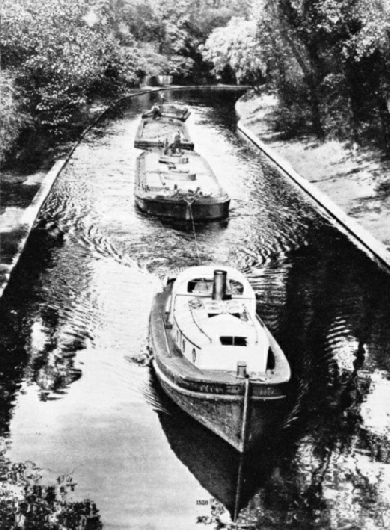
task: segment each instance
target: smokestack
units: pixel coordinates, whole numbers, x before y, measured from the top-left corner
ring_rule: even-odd
[[[224,300],[226,297],[227,279],[227,275],[226,271],[220,270],[214,270],[214,277],[212,300]]]

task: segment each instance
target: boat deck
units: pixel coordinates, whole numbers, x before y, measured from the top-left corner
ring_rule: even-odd
[[[162,117],[166,117],[173,118],[184,121],[189,117],[190,113],[189,109],[180,105],[173,104],[169,103],[161,103],[157,105]],[[143,113],[142,118],[151,117],[153,113],[153,109],[151,109]]]
[[[136,134],[134,143],[135,147],[143,148],[152,147],[163,147],[166,142],[171,143],[174,135],[179,132],[181,136],[182,144],[184,149],[191,150],[195,147],[190,139],[185,123],[176,118],[162,116],[156,119],[150,118],[143,118],[139,126]]]
[[[213,197],[224,195],[223,191],[207,162],[199,155],[195,153],[187,153],[180,155],[167,157],[156,152],[148,152],[141,155],[139,161],[140,165],[139,169],[140,187],[150,195],[157,194],[171,196],[174,192],[178,193],[182,192],[199,193],[204,197],[208,196]]]

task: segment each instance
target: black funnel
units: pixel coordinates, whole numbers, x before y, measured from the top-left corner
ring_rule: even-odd
[[[223,300],[226,298],[227,280],[227,275],[226,271],[220,270],[214,270],[214,277],[212,300]]]

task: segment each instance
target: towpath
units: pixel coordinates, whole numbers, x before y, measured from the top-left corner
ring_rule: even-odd
[[[340,141],[330,140],[322,144],[309,137],[285,140],[275,129],[275,119],[274,114],[277,103],[276,99],[272,94],[248,99],[243,98],[238,105],[238,110],[245,126],[282,160],[337,205],[346,214],[352,218],[390,250],[390,162],[385,160],[378,150],[360,147],[356,145],[350,147]]]

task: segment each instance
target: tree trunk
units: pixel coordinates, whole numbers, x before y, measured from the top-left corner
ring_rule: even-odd
[[[279,5],[276,12],[280,22],[280,33],[282,37],[288,45],[291,51],[302,71],[303,77],[308,88],[309,92],[310,105],[313,131],[316,136],[322,141],[325,136],[321,118],[320,107],[320,98],[318,93],[320,82],[322,78],[320,63],[315,49],[308,43],[302,40],[289,25],[286,14],[284,9]]]
[[[310,83],[309,87],[310,95],[310,102],[312,123],[312,127],[313,133],[317,136],[320,141],[324,141],[325,135],[322,123],[320,108],[320,100],[318,96],[317,90],[317,86],[311,83]]]

